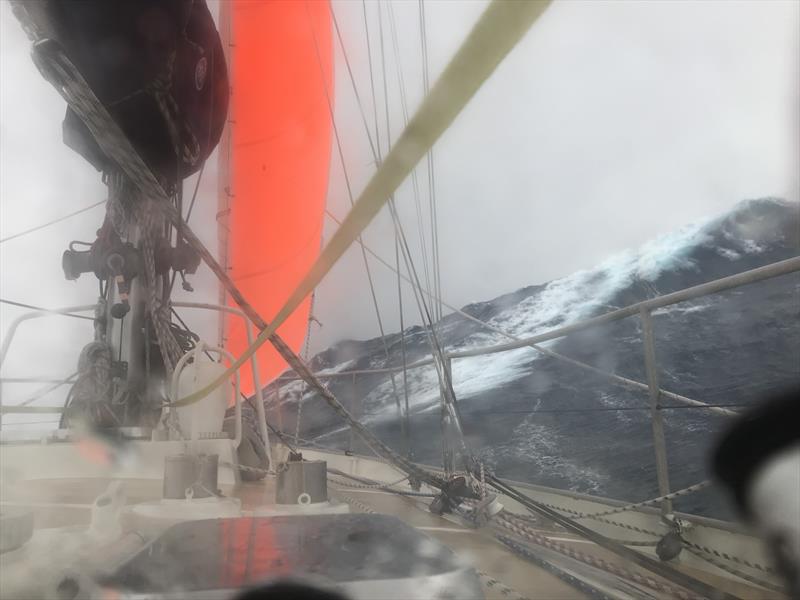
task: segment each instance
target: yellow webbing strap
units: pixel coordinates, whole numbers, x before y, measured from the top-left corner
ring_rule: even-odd
[[[366,186],[349,213],[323,250],[317,260],[269,324],[263,329],[250,347],[219,377],[206,387],[174,402],[173,407],[190,404],[204,397],[225,381],[251,357],[276,331],[323,278],[376,215],[390,197],[449,126],[503,59],[516,45],[549,4],[551,0],[493,0],[489,5],[430,91],[398,140]]]

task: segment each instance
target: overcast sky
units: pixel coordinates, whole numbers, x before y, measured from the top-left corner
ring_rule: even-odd
[[[725,211],[739,200],[770,195],[798,200],[798,74],[800,67],[800,2],[637,2],[556,1],[484,86],[435,148],[436,177],[443,295],[449,303],[461,305],[562,276],[698,218]],[[0,239],[105,198],[105,191],[92,167],[60,143],[64,102],[40,77],[29,59],[29,45],[4,1],[0,7]],[[98,283],[86,276],[77,283],[64,281],[59,258],[71,239],[91,239],[103,216],[101,207],[42,231],[0,245],[0,290],[2,297],[49,306],[93,303]],[[352,248],[318,289],[316,314],[324,326],[315,330],[312,345],[316,351],[341,338],[366,338],[378,332],[360,253]],[[26,330],[38,343],[20,343],[16,359],[5,368],[24,368],[26,376],[52,370],[28,364],[56,366],[67,374],[77,358],[70,340],[87,338],[87,322],[52,321]],[[426,4],[432,78],[440,71],[486,5],[483,1],[431,1]],[[337,47],[336,118],[342,132],[347,169],[358,191],[375,169],[347,76]],[[417,2],[394,3],[402,67],[412,112],[422,94]],[[361,2],[335,1],[335,8],[362,97],[371,105]],[[216,247],[214,169],[208,169],[193,225],[211,248]],[[372,268],[385,323],[393,331],[398,323],[395,276],[376,262]],[[367,230],[364,241],[382,256],[394,262],[394,238],[385,210]],[[388,19],[384,11],[392,137],[399,133],[402,123]],[[343,217],[348,207],[339,160],[333,153],[328,205],[333,214]],[[411,241],[418,247],[417,223],[408,181],[396,198]],[[207,272],[197,275],[194,301],[215,301],[215,285]],[[378,27],[377,4],[367,7],[374,52]],[[213,339],[215,324],[193,317],[193,324]],[[2,329],[18,311],[1,307]],[[409,301],[406,322],[416,320]]]

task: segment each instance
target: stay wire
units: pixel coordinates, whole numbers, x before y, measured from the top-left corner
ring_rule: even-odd
[[[434,360],[434,364],[443,394],[446,399],[445,404],[452,417],[455,426],[460,439],[460,444],[465,458],[470,458],[472,454],[468,447],[464,436],[461,416],[456,400],[450,372],[445,366],[444,353],[431,324],[431,315],[422,293],[422,289],[416,269],[411,260],[410,253],[406,237],[392,200],[389,200],[389,207],[396,230],[399,234],[406,268],[412,275],[414,280],[412,287],[422,317]]]
[[[394,195],[391,195],[388,204],[395,225],[396,235],[400,235],[404,249],[404,256],[409,270],[413,268],[414,281],[421,291],[421,285],[406,236],[396,208]],[[384,105],[388,142],[389,147],[391,147],[390,117],[388,97],[388,85],[386,75],[382,13],[379,6],[379,26],[381,56],[383,71]],[[399,48],[396,37],[396,27],[391,27],[394,21],[392,8],[389,4],[390,28],[393,34],[394,48],[396,53],[395,60],[397,69],[401,103],[405,120],[407,125],[408,118],[404,80],[400,63]],[[419,299],[421,307],[421,317],[426,325],[426,331],[430,331],[429,339],[432,339],[432,350],[443,364],[443,356],[441,348],[433,328],[433,320],[424,297],[420,292]],[[440,373],[439,377],[441,383],[452,391],[452,386],[447,384]],[[426,262],[424,252],[422,261]],[[412,170],[412,179],[415,174]],[[422,225],[420,221],[420,231]]]
[[[429,198],[431,229],[434,281],[434,288],[440,301],[436,303],[437,309],[434,314],[437,324],[441,319],[443,314],[441,301],[442,295],[439,244],[438,209],[436,198],[435,170],[434,165],[434,149],[430,148],[427,154],[427,167],[429,191]],[[426,96],[430,90],[429,59],[427,37],[427,26],[424,0],[419,0],[420,28],[420,33],[423,61],[423,76],[424,92]]]
[[[461,450],[465,458],[471,456],[463,434],[463,429],[455,400],[455,396],[449,374],[446,369],[442,350],[434,331],[431,315],[423,294],[416,292],[422,288],[403,227],[396,209],[394,195],[391,194],[388,201],[389,210],[395,227],[395,234],[399,240],[407,270],[412,274],[415,288],[414,293],[425,329],[434,359],[434,364],[444,397],[443,410],[450,413],[460,439]],[[391,126],[385,60],[385,46],[381,4],[378,8],[379,22],[379,34],[383,75],[384,103],[384,113],[387,131],[387,145],[391,149]],[[447,442],[443,437],[443,451]]]
[[[391,146],[389,118],[388,113],[388,90],[386,78],[385,59],[385,54],[380,6],[378,4],[381,39],[384,91],[384,107],[386,115],[387,127],[387,135],[389,138],[389,146]],[[377,119],[376,97],[372,64],[369,29],[365,2],[362,2],[367,43],[369,52],[370,74],[373,103],[373,108],[375,112],[376,126],[376,131],[379,130]],[[362,115],[362,121],[365,125],[365,131],[370,143],[374,158],[377,164],[381,164],[381,149],[379,143],[377,146],[372,141],[369,128],[366,124],[366,118],[364,114],[363,106],[359,101],[359,105]],[[345,47],[339,35],[339,41],[354,91],[357,99],[360,100],[356,84]],[[404,98],[404,86],[401,86],[402,95],[401,99]],[[334,18],[334,24],[337,28],[338,34],[338,25]],[[399,79],[402,83],[402,75],[400,71]],[[393,202],[393,195],[389,202]],[[360,242],[363,248],[363,241]]]
[[[198,192],[205,168],[207,159],[204,159],[199,170],[197,179],[186,217],[181,221],[188,224],[198,195]],[[211,145],[212,125],[214,117],[214,96],[213,93],[209,104],[207,140],[206,146],[208,149]],[[216,62],[214,54],[216,50],[212,45],[210,60],[211,69],[209,78],[212,82],[214,79],[214,69]]]
[[[80,372],[76,371],[63,380],[36,391],[32,396],[16,405],[17,406],[23,407],[27,406],[64,385],[74,383]]]
[[[338,154],[344,177],[349,201],[352,208],[354,204],[354,196],[350,179],[344,156],[343,150],[327,81],[325,80],[318,40],[306,1],[306,8],[311,31],[325,94]],[[360,234],[357,238],[360,248],[378,324],[387,365],[388,366],[390,356],[373,279],[364,247],[363,239]],[[392,373],[391,381],[399,417],[402,424],[402,413],[399,396],[394,376]]]
[[[374,72],[372,58],[372,54],[366,5],[366,0],[362,0],[362,9],[364,21],[369,71],[373,113],[375,128],[375,143],[373,144],[366,121],[363,108],[359,102],[359,106],[364,121],[365,127],[376,165],[379,165],[382,159],[380,145],[380,131],[378,120],[377,99],[374,78]],[[339,36],[339,40],[348,70],[351,82],[354,90],[358,90],[355,81],[341,36]],[[337,25],[337,35],[339,31]],[[359,97],[356,92],[356,97]]]
[[[409,115],[407,95],[405,81],[403,74],[401,57],[399,46],[396,23],[393,7],[391,2],[388,7],[389,20],[398,84],[404,126],[408,126]],[[428,259],[428,252],[424,230],[424,220],[422,215],[420,187],[417,167],[411,173],[413,198],[416,212],[424,277],[427,288],[431,289],[431,280]]]
[[[66,312],[61,312],[57,310],[49,309],[30,304],[13,301],[6,299],[0,298],[0,303],[46,313],[93,321],[96,319],[93,317]]]
[[[198,193],[201,182],[206,164],[206,161],[203,161],[200,169],[198,175],[190,202],[187,212],[186,217],[182,220],[187,223],[188,223],[191,217],[198,195]]]
[[[96,202],[88,206],[53,220],[31,228],[11,235],[4,238],[0,239],[0,244],[4,243],[11,240],[22,237],[29,234],[61,222],[84,212],[86,212],[98,206],[105,204],[107,200],[101,200],[103,201]]]
[[[413,453],[410,435],[410,416],[408,386],[407,360],[404,319],[404,313],[402,287],[402,279],[400,271],[399,254],[399,246],[396,240],[395,249],[395,253],[397,272],[397,283],[399,314],[400,333],[401,347],[402,375],[404,398],[404,413],[407,451],[409,460],[413,458]]]
[[[370,84],[372,96],[373,114],[375,125],[375,141],[373,141],[371,132],[367,121],[366,114],[356,82],[346,48],[341,35],[335,14],[331,9],[331,14],[339,43],[360,113],[361,118],[373,157],[376,164],[380,165],[382,161],[382,150],[380,146],[380,128],[378,124],[377,97],[371,47],[366,2],[362,0],[362,9],[364,21],[370,77]],[[417,204],[418,219],[422,224],[421,210],[419,206],[419,186],[415,169],[412,173],[412,181],[415,191],[415,200]],[[427,256],[423,236],[423,259]],[[384,98],[387,94],[386,88],[384,89]],[[404,86],[401,86],[401,90],[404,95]],[[385,78],[385,62],[384,64],[384,80]],[[427,289],[431,289],[430,282]],[[402,105],[405,109],[405,100]]]
[[[378,4],[380,54],[381,60],[383,90],[384,94],[384,105],[386,132],[386,137],[387,153],[391,150],[392,139],[391,136],[391,127],[389,113],[389,108],[388,87],[386,73],[384,39],[382,15],[382,4]],[[406,424],[397,391],[393,372],[392,375],[392,383],[396,404],[397,412],[403,438],[407,440]],[[394,205],[394,194],[390,194],[389,205]],[[397,232],[395,229],[395,243],[396,249],[398,243]],[[382,164],[379,157],[377,165]]]

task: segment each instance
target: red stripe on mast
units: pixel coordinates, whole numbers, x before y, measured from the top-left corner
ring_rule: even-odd
[[[233,280],[260,314],[268,319],[275,314],[316,258],[319,251],[328,181],[332,129],[324,85],[332,90],[333,54],[330,8],[327,0],[233,0],[229,5],[231,24],[230,70],[232,80],[230,150],[221,153],[221,161],[228,155],[228,190],[223,190],[230,212],[228,216],[228,264]],[[306,333],[310,302],[308,298],[277,331],[296,352],[300,350]],[[258,351],[261,384],[265,385],[286,368],[284,361],[267,344]],[[247,336],[240,318],[227,318],[225,347],[238,357],[247,347]],[[254,390],[249,362],[241,371],[243,392],[250,395]]]

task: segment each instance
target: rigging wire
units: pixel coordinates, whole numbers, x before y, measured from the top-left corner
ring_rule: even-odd
[[[203,161],[200,169],[198,175],[188,209],[184,221],[188,223],[191,217],[195,204],[198,194],[199,189],[206,165],[206,161]]]
[[[462,421],[456,401],[450,370],[447,365],[442,348],[431,325],[431,316],[422,293],[422,289],[417,272],[410,258],[410,253],[405,235],[395,209],[394,203],[390,201],[389,208],[401,241],[401,246],[406,267],[413,277],[412,289],[425,325],[424,329],[431,348],[434,366],[436,370],[441,389],[443,405],[443,424],[446,411],[458,435],[462,453],[465,461],[473,455],[467,446],[463,432]]]
[[[625,406],[623,407],[597,407],[575,408],[536,409],[480,410],[470,410],[462,413],[463,417],[505,415],[557,414],[593,413],[638,411],[647,412],[653,410],[648,406]],[[659,410],[701,410],[719,407],[737,407],[744,408],[752,405],[744,403],[735,404],[712,404],[703,406],[681,405],[660,405]],[[362,416],[379,416],[385,413],[379,412],[363,412]],[[412,418],[426,418],[429,414],[423,413],[413,413]]]
[[[328,108],[337,149],[338,156],[341,164],[350,206],[354,206],[354,196],[348,171],[346,164],[332,101],[328,87],[328,83],[325,79],[317,36],[306,4],[309,26],[311,30]],[[378,324],[387,365],[390,359],[389,349],[386,340],[385,332],[371,271],[364,247],[362,236],[358,235],[358,239],[372,299]],[[399,397],[393,373],[391,379],[392,387],[398,410],[398,415],[402,422],[402,414]],[[332,6],[329,11],[333,14]],[[366,119],[364,122],[366,127]]]
[[[431,235],[434,290],[441,299],[441,282],[438,229],[438,211],[435,190],[434,149],[431,147],[426,155]],[[423,91],[426,96],[430,89],[429,60],[427,38],[427,27],[424,0],[419,0],[420,34],[422,56],[423,78]],[[437,324],[442,318],[442,306],[439,302],[435,304],[434,317]]]
[[[384,42],[383,31],[381,16],[382,12],[378,4],[378,12],[380,27],[381,55],[381,59],[383,67],[384,107],[387,129],[388,145],[391,149],[391,135],[388,102],[388,89],[386,76]],[[400,85],[401,101],[403,108],[407,126],[407,113],[405,100],[405,88],[399,58],[399,49],[396,58],[396,63],[398,71],[398,80]],[[382,164],[380,153],[380,146],[376,147],[370,139],[370,146],[377,164]],[[350,75],[352,87],[355,91],[357,99],[360,98],[357,91],[357,86],[352,73],[352,69],[347,68]],[[404,258],[407,254],[408,258],[403,260],[410,261],[410,266],[413,266],[413,262],[407,242],[405,242]],[[362,120],[365,124],[365,128],[368,139],[370,136],[369,128],[366,125],[366,119],[363,113],[363,107],[359,101],[359,107],[362,112]],[[402,225],[399,221],[395,221],[396,235],[398,230],[404,235]],[[345,57],[345,62],[349,65],[344,45],[342,43],[342,50]],[[394,202],[393,193],[389,199],[390,208]],[[365,18],[365,24],[368,33],[368,27],[366,17],[366,10],[364,10]],[[425,321],[425,316],[422,309],[420,309],[422,319]],[[416,171],[411,170],[412,180]],[[423,259],[426,255],[428,251],[423,251]],[[373,99],[375,98],[374,85],[373,86]],[[417,298],[415,293],[419,308],[420,299]],[[374,79],[371,72],[371,80],[375,80]],[[422,298],[422,303],[424,306],[424,298]],[[411,268],[408,263],[406,268]],[[415,276],[418,283],[419,278]],[[428,320],[430,323],[430,316]]]
[[[207,160],[208,159],[204,159],[200,167],[192,196],[185,219],[181,218],[180,222],[176,224],[176,245],[181,241],[181,234],[180,227],[189,222],[194,208]],[[176,163],[176,178],[179,182],[178,186],[177,201],[177,210],[179,215],[183,215],[183,195],[184,187],[180,175],[180,159]],[[208,120],[206,148],[211,147],[211,136],[214,113],[214,103],[215,95],[211,94],[208,113]],[[216,63],[214,53],[216,49],[212,46],[210,59],[211,71],[209,79],[214,81],[214,67]],[[167,296],[171,296],[177,274],[174,269],[169,283]],[[184,287],[186,282],[184,277]]]
[[[457,433],[464,458],[471,455],[466,445],[454,393],[442,349],[436,337],[431,316],[425,299],[421,292],[417,294],[417,287],[421,290],[421,285],[406,236],[396,208],[394,195],[390,194],[388,205],[390,213],[394,225],[396,246],[399,239],[407,271],[414,276],[412,285],[414,295],[431,349],[438,378],[442,392],[442,426],[444,435],[448,430],[448,422],[452,421]],[[387,144],[391,149],[391,135],[388,86],[386,72],[384,32],[381,5],[378,5],[380,47],[381,51],[381,62],[383,70],[384,112],[387,134]],[[392,27],[392,36],[401,102],[404,118],[404,125],[408,127],[408,115],[405,98],[405,85],[400,60],[399,48],[396,37],[396,27]],[[448,458],[451,454],[447,440],[447,435],[442,436],[443,464],[448,476],[452,475],[452,471],[455,466]],[[419,231],[422,232],[421,213],[419,207],[418,186],[415,186],[415,197],[420,223]],[[424,237],[421,237],[423,250],[423,260],[427,266]],[[390,28],[393,21],[393,11],[389,4]],[[415,180],[416,170],[412,170],[412,180]],[[399,274],[399,259],[397,269]]]
[[[10,300],[6,299],[0,298],[0,303],[18,307],[30,309],[35,311],[81,319],[93,321],[96,318],[87,316],[45,308],[33,305]]]
[[[386,139],[387,151],[390,151],[392,142],[389,109],[389,103],[386,72],[385,58],[384,37],[382,17],[382,4],[378,3],[377,7],[379,22],[379,29],[380,55],[382,75],[384,106],[384,111],[386,131]],[[394,377],[392,372],[392,383],[398,416],[401,429],[401,434],[405,442],[407,453],[409,445],[409,433],[406,427],[406,421],[403,417],[403,411],[401,407],[399,395],[397,393]],[[397,230],[395,227],[395,247],[397,252],[398,244],[398,237]],[[379,154],[376,160],[379,168],[382,164],[382,160]],[[389,199],[390,206],[394,203],[394,195],[392,194]],[[398,257],[398,269],[399,267],[399,255]],[[387,363],[388,361],[388,349],[387,351]]]
[[[107,200],[101,200],[103,201],[96,202],[88,206],[53,220],[20,232],[11,235],[4,238],[0,239],[0,244],[29,234],[58,223],[99,206],[105,204]]]
[[[13,406],[25,407],[53,391],[64,385],[70,384],[75,382],[75,378],[79,375],[79,372],[75,372],[63,380],[39,390],[27,399]]]
[[[402,279],[400,274],[399,253],[399,246],[396,240],[395,249],[395,254],[397,270],[397,283],[399,314],[400,335],[401,345],[402,377],[404,397],[404,413],[405,429],[407,436],[406,441],[408,458],[413,459],[413,448],[410,437],[411,436],[409,419],[410,415],[409,402],[407,360],[405,332],[403,299],[402,288]]]
[[[341,35],[335,17],[334,18],[337,34],[353,88],[356,96],[373,156],[376,161],[376,166],[380,164],[381,160],[380,138],[380,130],[378,121],[377,98],[374,79],[371,44],[370,39],[366,5],[366,0],[362,0],[362,8],[364,23],[370,79],[370,83],[373,113],[375,128],[375,144],[369,134],[369,128],[367,125],[365,113],[359,97],[355,80]]]
[[[542,503],[535,500],[509,483],[489,473],[487,480],[494,488],[507,497],[517,501],[530,512],[546,518],[563,527],[568,531],[590,541],[622,558],[630,561],[672,582],[705,597],[732,600],[737,597],[719,590],[708,584],[678,570],[666,563],[661,562],[630,548],[618,543],[610,538],[579,523],[572,518],[567,517],[549,508]]]
[[[60,418],[56,420],[30,421],[20,421],[22,422],[16,421],[5,424],[11,426],[32,425],[58,425],[60,422]]]
[[[428,253],[424,230],[424,220],[422,215],[420,187],[417,167],[411,172],[413,196],[418,225],[418,229],[424,277],[428,289],[432,289],[428,261]],[[403,118],[403,124],[407,126],[409,119],[408,105],[405,81],[403,73],[394,12],[392,4],[388,4],[388,10],[390,26],[398,84],[400,101]]]
[[[443,352],[433,329],[433,322],[425,299],[421,292],[417,293],[422,288],[404,230],[396,208],[394,194],[389,194],[388,207],[394,226],[396,243],[399,241],[407,271],[412,275],[414,294],[434,360],[434,364],[442,392],[442,420],[443,434],[447,434],[447,425],[445,415],[449,416],[456,428],[462,450],[465,456],[470,455],[466,445],[451,383],[449,381]],[[386,75],[384,32],[381,5],[378,4],[380,50],[383,78],[384,115],[386,123],[387,145],[391,149],[391,126],[389,105],[388,82]],[[443,465],[448,476],[452,475],[452,469],[456,466],[448,460],[449,453],[447,439],[447,435],[442,435]],[[402,104],[405,97],[405,87],[397,51],[396,64]]]

